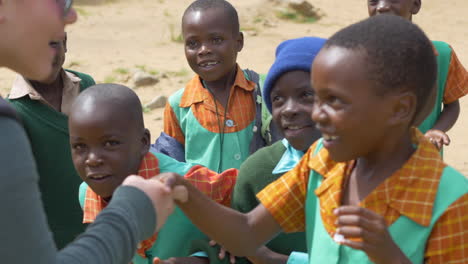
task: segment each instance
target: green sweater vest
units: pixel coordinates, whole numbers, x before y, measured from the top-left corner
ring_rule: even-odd
[[[21,118],[22,122],[30,141],[40,177],[39,182],[39,186],[42,194],[42,198],[50,228],[52,230],[56,244],[59,249],[64,247],[78,235],[84,231],[84,226],[82,223],[82,211],[76,200],[78,188],[82,181],[76,172],[71,157],[71,153],[69,144],[68,121],[67,116],[38,101],[32,100],[27,96],[17,99],[8,100],[16,110]],[[67,70],[81,78],[80,87],[80,91],[96,83],[91,76],[81,73]]]

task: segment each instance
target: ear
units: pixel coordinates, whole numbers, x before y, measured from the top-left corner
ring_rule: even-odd
[[[238,52],[239,52],[243,49],[244,43],[244,37],[242,32],[239,32],[237,40],[238,46]]]
[[[149,152],[151,139],[150,132],[149,130],[145,128],[142,135],[141,140],[142,145],[141,154],[143,158],[148,152]]]
[[[420,11],[422,3],[421,4],[421,0],[414,0],[413,3],[412,8],[411,6],[411,11],[412,15],[415,15]]]
[[[64,41],[63,39],[64,51],[66,54],[67,50],[67,32],[65,32]]]
[[[393,96],[392,104],[393,104],[391,116],[389,120],[390,125],[394,125],[407,124],[412,125],[415,117],[416,105],[417,99],[415,94],[408,91],[406,91]],[[388,95],[391,96],[393,95]]]

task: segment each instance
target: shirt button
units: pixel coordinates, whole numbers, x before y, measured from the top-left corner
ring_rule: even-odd
[[[257,126],[254,126],[253,128],[253,132],[256,133],[258,130]]]
[[[235,154],[234,157],[235,160],[240,160],[241,159],[241,155],[239,154]]]
[[[234,121],[229,119],[225,121],[225,125],[228,127],[233,127],[234,125]]]

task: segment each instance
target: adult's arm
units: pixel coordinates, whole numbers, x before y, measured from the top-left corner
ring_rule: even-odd
[[[5,263],[58,263],[76,264],[111,263],[129,264],[138,242],[150,236],[155,231],[156,216],[154,207],[150,199],[144,192],[134,187],[127,186],[121,187],[117,190],[110,204],[97,218],[87,231],[58,253],[51,233],[48,227],[38,185],[38,176],[30,147],[24,131],[17,122],[10,118],[0,117],[0,129],[1,133],[0,144],[0,211],[2,215],[0,219],[0,262]]]

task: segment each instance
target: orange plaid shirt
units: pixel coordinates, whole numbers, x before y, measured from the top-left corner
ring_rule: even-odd
[[[336,229],[334,222],[336,218],[332,210],[341,205],[342,185],[349,172],[354,160],[346,163],[333,161],[324,147],[314,157],[313,153],[316,147],[316,142],[308,151],[296,167],[268,186],[256,196],[280,225],[285,232],[297,232],[305,230],[305,203],[309,176],[311,169],[316,171],[324,177],[322,184],[314,191],[320,202],[322,220],[325,228],[329,234],[333,234]],[[441,173],[445,166],[436,148],[418,131],[414,129],[413,142],[419,146],[411,157],[402,167],[370,193],[359,205],[383,216],[389,226],[401,215],[404,215],[422,225],[427,226],[430,222],[433,204],[436,194]],[[468,208],[468,195],[466,194],[451,205],[436,223],[428,240],[425,255],[425,263],[465,263],[467,256],[468,240],[466,208]]]
[[[443,99],[443,104],[449,104],[468,94],[468,73],[458,59],[452,47],[450,64],[445,87]]]
[[[214,99],[208,90],[203,87],[200,77],[197,74],[186,86],[181,99],[179,106],[183,108],[190,107],[198,122],[206,129],[214,133],[220,133],[221,131],[219,124],[224,124],[225,120],[224,118],[225,110],[222,104]],[[235,122],[233,127],[224,126],[224,133],[232,133],[243,130],[255,119],[255,104],[252,93],[256,84],[246,79],[241,68],[238,66],[235,81],[230,91],[228,106],[228,110],[226,114],[226,120],[231,120]],[[175,139],[182,144],[185,144],[185,137],[180,127],[177,117],[174,112],[169,103],[167,103],[165,108],[164,117],[164,132]],[[216,107],[218,110],[218,117],[216,114]]]

